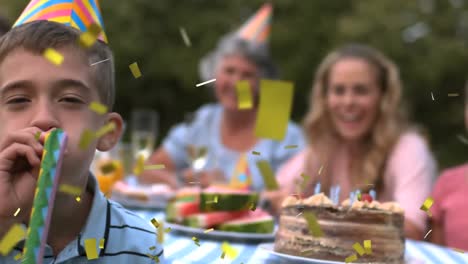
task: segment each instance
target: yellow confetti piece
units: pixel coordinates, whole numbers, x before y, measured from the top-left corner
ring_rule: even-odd
[[[142,74],[138,66],[137,62],[135,62],[130,65],[129,66],[130,69],[134,77],[135,78],[139,78],[143,75]]]
[[[154,170],[165,169],[165,165],[163,164],[157,164],[153,165],[148,165],[144,166],[144,170]]]
[[[64,59],[63,55],[62,55],[54,49],[52,48],[48,48],[44,51],[43,55],[47,60],[57,66],[61,65],[62,64]]]
[[[227,253],[223,251],[220,257],[222,259],[224,259],[226,254]]]
[[[323,165],[322,165],[319,170],[318,173],[320,175],[323,169]]]
[[[101,166],[100,165],[100,170],[103,175],[108,174],[114,172],[117,168],[117,167],[115,163],[116,162],[111,161],[107,162]]]
[[[14,214],[15,218],[17,216],[21,209],[22,208],[18,208]]]
[[[101,240],[100,238],[99,244],[99,248],[102,249],[104,248],[105,239],[103,237]]]
[[[41,133],[39,130],[35,135],[35,140],[39,141],[41,134]]]
[[[158,233],[157,231],[158,242],[159,244],[163,244],[164,240],[164,234],[163,229],[164,225],[162,221],[159,225],[160,227],[161,228],[157,228]]]
[[[424,239],[426,239],[428,235],[432,232],[432,229],[428,231],[424,237]]]
[[[198,238],[194,237],[192,237],[192,239],[197,246],[200,247],[199,240]]]
[[[365,253],[365,251],[361,244],[357,242],[354,245],[353,243],[353,247],[356,252],[361,256]]]
[[[427,212],[433,204],[434,201],[432,197],[428,197],[424,202],[422,206],[421,205],[420,209]]]
[[[282,140],[286,133],[288,122],[289,122],[293,96],[293,84],[289,82],[265,80],[261,80],[260,85],[260,99],[255,131],[255,136],[262,138],[268,138],[276,140]]]
[[[212,228],[205,230],[204,233],[208,233],[214,231],[214,228]]]
[[[0,254],[4,256],[8,255],[16,244],[25,238],[26,232],[26,230],[19,224],[14,224],[4,236],[0,241]]]
[[[16,260],[16,261],[20,259],[21,259],[22,255],[21,253],[17,253],[19,254],[15,255],[14,260]]]
[[[184,42],[186,46],[190,47],[191,46],[191,42],[187,34],[185,29],[182,27],[179,28],[179,29]]]
[[[84,240],[86,255],[88,260],[97,259],[98,257],[97,247],[95,238],[88,238],[90,239],[85,239],[85,242]]]
[[[148,249],[151,250],[155,250],[157,248],[154,246],[152,246]]]
[[[306,219],[310,231],[314,237],[319,237],[323,236],[323,231],[322,231],[318,222],[315,215],[311,212],[306,212],[302,214],[304,215],[302,216]]]
[[[164,231],[165,233],[169,233],[171,230],[170,226],[169,228],[168,226]]]
[[[255,155],[261,155],[260,152],[254,151],[252,151],[252,154]]]
[[[260,171],[264,181],[267,190],[277,190],[280,188],[279,187],[272,169],[269,164],[267,160],[261,160],[256,163],[259,170]]]
[[[81,150],[85,150],[91,143],[94,139],[94,133],[91,131],[87,129],[85,129],[81,135],[79,142],[79,147]]]
[[[354,255],[349,256],[345,259],[345,263],[348,263],[356,261],[358,258],[356,254],[352,254]]]
[[[80,197],[76,197],[76,201],[79,202],[81,201],[81,198]]]
[[[363,242],[366,254],[372,254],[372,249],[371,240],[364,240],[364,242]]]
[[[238,251],[234,248],[226,241],[224,241],[221,246],[222,249],[230,259],[235,259],[238,255]]]
[[[74,186],[66,184],[63,184],[59,185],[59,192],[61,192],[69,194],[75,196],[80,196],[82,191],[83,190],[79,187]]]
[[[199,87],[204,85],[207,84],[211,83],[216,81],[216,79],[212,79],[198,84],[196,84],[196,87]]]
[[[457,248],[452,248],[453,250],[463,254],[465,253],[465,251]]]
[[[298,145],[289,145],[284,148],[286,149],[293,149],[298,147]]]
[[[144,169],[145,163],[145,157],[143,155],[139,155],[137,159],[136,164],[133,171],[134,175],[137,176],[141,175]]]
[[[87,31],[81,34],[79,39],[78,41],[81,46],[85,48],[90,48],[96,41],[101,31],[101,30],[100,26],[95,23],[93,23],[88,27]]]
[[[456,97],[460,95],[457,93],[448,93],[448,97]]]
[[[95,136],[98,138],[112,131],[116,128],[116,126],[114,122],[111,122],[105,125],[97,131]]]
[[[158,221],[154,218],[150,220],[153,225],[154,226],[156,227],[154,228],[159,228],[160,225]]]
[[[236,84],[237,99],[238,103],[238,108],[241,109],[251,109],[253,106],[253,101],[251,92],[250,83],[249,82],[244,80],[245,81],[238,81]]]
[[[249,208],[251,211],[255,211],[256,209],[256,203],[254,203],[252,202],[249,207]]]
[[[102,115],[106,113],[107,113],[108,109],[107,106],[104,105],[100,103],[96,102],[91,102],[89,106],[89,109],[97,113],[98,114]]]

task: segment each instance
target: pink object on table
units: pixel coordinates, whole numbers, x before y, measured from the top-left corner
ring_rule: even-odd
[[[408,132],[403,134],[399,139],[388,159],[384,174],[384,190],[377,194],[377,200],[382,202],[389,201],[397,201],[405,211],[405,217],[422,230],[426,229],[426,213],[419,208],[430,194],[432,183],[436,175],[436,163],[425,141],[419,134],[412,132]],[[292,194],[296,192],[294,183],[304,171],[304,165],[307,154],[311,150],[308,148],[292,158],[279,170],[277,177],[279,186],[285,190]],[[332,164],[329,168],[334,176],[332,184],[341,186],[340,202],[349,197],[349,192],[352,191],[347,171],[348,159],[345,151],[338,151],[334,157]],[[313,178],[317,175],[308,175]]]
[[[432,195],[434,202],[430,210],[434,220],[442,224],[445,243],[446,246],[464,250],[468,250],[468,232],[466,232],[468,225],[468,205],[466,202],[466,198],[468,194],[468,164],[445,170],[438,179],[435,185]]]

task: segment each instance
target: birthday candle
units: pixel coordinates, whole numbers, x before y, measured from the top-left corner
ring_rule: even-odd
[[[67,143],[67,136],[61,129],[54,129],[46,135],[40,170],[31,213],[23,255],[23,264],[31,264],[35,263],[42,264],[53,208],[55,200],[55,196],[57,191],[63,154]]]
[[[373,189],[371,189],[369,193],[374,201],[375,200],[377,199],[376,195],[376,191]]]
[[[319,194],[321,189],[321,185],[320,182],[318,182],[315,187],[314,194]]]
[[[335,194],[336,204],[340,203],[339,202],[340,192],[340,186],[338,186],[340,185],[336,186],[335,190]]]

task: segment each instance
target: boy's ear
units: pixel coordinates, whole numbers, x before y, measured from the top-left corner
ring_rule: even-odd
[[[119,113],[112,112],[108,113],[106,119],[105,124],[112,122],[115,124],[115,128],[99,138],[97,142],[97,146],[96,147],[98,150],[103,152],[108,151],[114,147],[118,142],[120,139],[122,134],[123,124],[123,120]]]

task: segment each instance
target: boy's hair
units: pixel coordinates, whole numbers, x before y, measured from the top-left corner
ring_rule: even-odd
[[[100,99],[102,103],[108,106],[110,111],[113,106],[115,98],[115,72],[113,56],[112,52],[108,45],[103,42],[98,40],[90,49],[81,48],[78,42],[81,32],[74,28],[55,22],[42,20],[29,23],[13,28],[0,39],[0,64],[11,53],[18,48],[22,48],[30,52],[37,54],[42,54],[48,48],[58,49],[69,46],[75,48],[85,56],[92,69],[91,73],[94,84],[97,88]],[[92,63],[103,61],[108,60],[92,66]]]
[[[7,19],[0,15],[0,37],[10,30],[11,25],[9,23]]]

